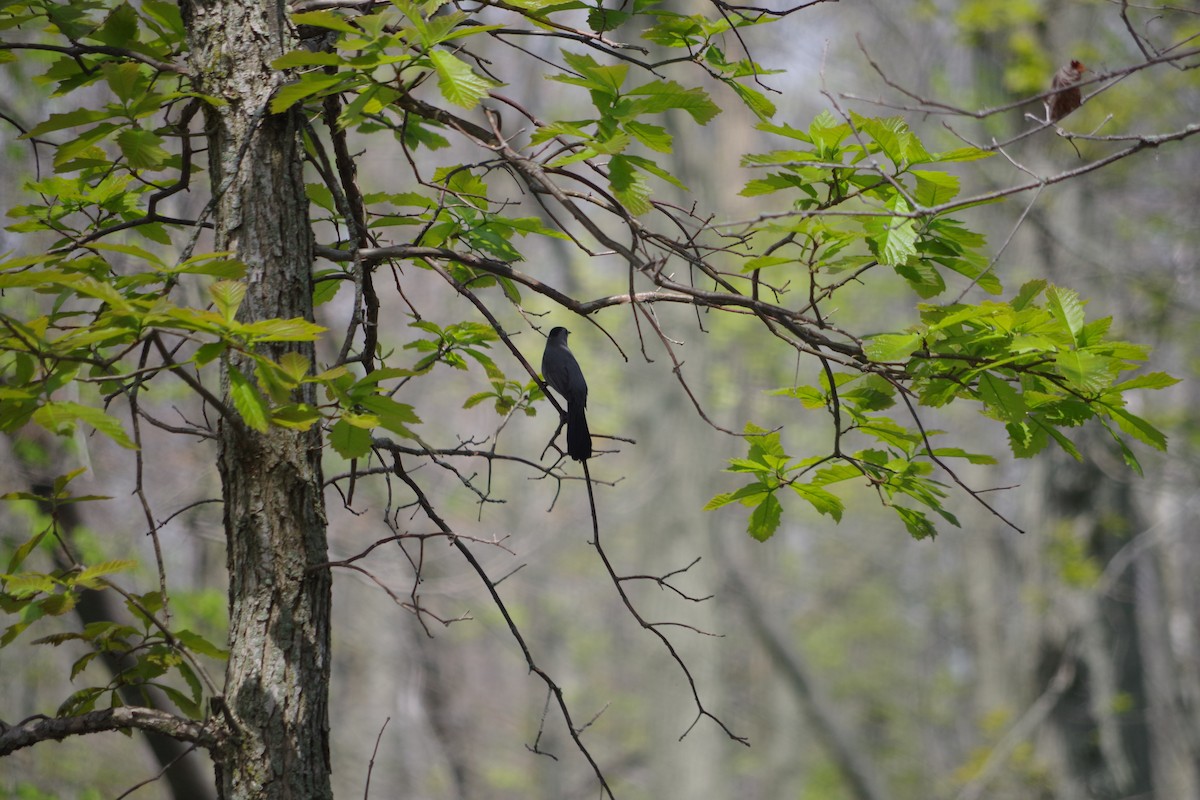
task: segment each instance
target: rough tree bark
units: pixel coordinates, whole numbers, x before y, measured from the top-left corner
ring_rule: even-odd
[[[237,419],[225,418],[221,423],[219,466],[223,487],[230,603],[229,658],[224,699],[233,727],[226,747],[214,754],[219,789],[225,798],[303,798],[317,800],[331,797],[328,743],[328,682],[330,667],[330,580],[327,570],[310,568],[327,561],[319,431],[299,432],[276,426],[260,434]],[[292,47],[283,3],[273,0],[184,0],[180,6],[188,29],[191,65],[200,91],[225,102],[207,106],[207,133],[216,249],[232,251],[247,266],[247,292],[238,316],[242,321],[300,317],[312,320],[312,237],[302,176],[302,151],[296,114],[270,115],[267,105],[281,78],[269,63]],[[291,349],[313,360],[312,346],[287,345]],[[277,359],[285,349],[279,345],[267,355]],[[310,387],[301,401],[315,402]]]

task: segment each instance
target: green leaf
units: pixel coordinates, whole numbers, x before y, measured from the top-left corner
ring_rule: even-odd
[[[239,326],[238,331],[253,338],[255,342],[289,341],[290,342],[315,341],[327,328],[300,318],[290,319],[280,319],[264,320]],[[240,287],[244,284],[232,284]]]
[[[872,217],[863,225],[870,237],[868,243],[872,251],[880,263],[890,266],[900,266],[916,253],[915,243],[917,236],[914,220],[906,217]],[[897,194],[887,204],[887,208],[902,214],[907,213],[911,210],[902,195]]]
[[[74,581],[79,584],[91,589],[99,589],[103,584],[98,579],[113,573],[132,571],[138,567],[138,562],[134,560],[112,560],[86,567],[75,576]]]
[[[209,292],[221,315],[227,323],[232,323],[241,304],[244,299],[247,289],[245,283],[223,280],[210,285]]]
[[[840,499],[828,491],[811,484],[792,483],[791,487],[800,497],[809,503],[821,514],[830,516],[836,521],[841,521],[844,505]]]
[[[121,63],[106,63],[101,67],[106,81],[113,92],[120,100],[127,102],[133,98],[143,80],[143,75],[140,64],[134,62],[125,62]],[[122,47],[126,43],[122,42]]]
[[[160,169],[172,155],[161,146],[162,138],[150,131],[139,129],[126,129],[117,135],[117,143],[130,166],[135,169],[145,170]]]
[[[138,17],[136,11],[127,3],[122,3],[113,9],[100,28],[90,36],[109,46],[127,48],[138,41]],[[135,63],[120,66],[137,66]]]
[[[295,430],[307,430],[321,420],[321,415],[317,410],[306,404],[300,403],[285,405],[275,409],[272,413],[271,419],[273,424]]]
[[[339,420],[332,426],[328,439],[329,443],[339,455],[347,459],[353,459],[362,457],[368,454],[371,448],[371,434],[369,430],[357,427],[343,420]]]
[[[275,94],[270,103],[270,110],[272,114],[279,114],[285,112],[294,105],[314,95],[328,92],[340,84],[346,82],[346,78],[341,74],[331,75],[313,72],[304,74],[297,80],[284,85]]]
[[[230,395],[235,407],[246,424],[251,428],[261,433],[266,432],[269,427],[269,407],[265,399],[258,390],[246,377],[243,373],[231,364],[228,369],[228,373],[230,380]]]
[[[726,84],[732,88],[742,100],[745,106],[761,120],[765,121],[774,116],[777,107],[761,92],[738,81],[727,80]]]
[[[1056,353],[1055,364],[1060,373],[1078,388],[1085,392],[1094,393],[1108,386],[1111,382],[1113,363],[1112,359],[1084,350],[1069,350]]]
[[[68,433],[73,431],[75,422],[81,421],[86,423],[96,430],[106,435],[120,446],[129,449],[138,449],[136,444],[127,435],[118,421],[100,409],[69,401],[50,401],[36,410],[33,415],[33,421],[56,433]]]
[[[578,54],[565,50],[561,52],[567,65],[576,72],[579,76],[565,75],[546,76],[553,80],[572,84],[600,92],[603,95],[614,98],[619,94],[629,69],[628,65],[622,63],[608,66],[600,65],[590,55]]]
[[[774,494],[767,494],[750,515],[747,532],[758,541],[765,541],[771,537],[778,528],[782,513],[782,506]]]
[[[672,136],[662,127],[636,121],[629,121],[624,124],[624,128],[638,141],[652,150],[664,153],[672,153]]]
[[[350,34],[358,34],[362,32],[340,15],[331,11],[313,11],[294,13],[290,16],[295,25],[309,25]]]
[[[632,112],[636,114],[649,113],[659,113],[672,109],[684,110],[699,124],[703,125],[720,113],[721,109],[715,104],[704,90],[699,88],[687,89],[673,81],[655,81],[630,90],[627,94],[641,98],[633,104]]]
[[[408,429],[407,424],[420,424],[421,420],[410,405],[400,403],[383,395],[369,395],[358,400],[361,406],[379,417],[379,424],[384,428],[407,438],[415,438],[414,434]]]
[[[1048,286],[1048,282],[1043,279],[1037,279],[1023,284],[1014,298],[1011,304],[1014,309],[1018,311],[1026,309],[1042,292]]]
[[[473,72],[469,65],[446,51],[435,49],[428,53],[438,77],[438,86],[443,96],[451,103],[469,109],[475,108],[495,84]]]
[[[601,7],[591,9],[588,14],[588,24],[592,31],[599,33],[615,29],[626,22],[632,15],[626,12]]]
[[[956,176],[943,172],[912,170],[911,174],[917,179],[917,185],[913,196],[917,203],[926,208],[936,206],[949,201],[958,195],[960,188],[960,182]]]
[[[617,197],[631,214],[636,215],[647,213],[652,207],[649,201],[651,192],[642,174],[632,167],[633,162],[627,156],[615,156],[610,160],[609,173],[611,186]]]
[[[918,333],[908,333],[906,334],[882,334],[874,337],[864,348],[865,355],[873,362],[892,362],[905,360],[923,345],[923,336]]]
[[[1069,332],[1074,343],[1079,344],[1079,335],[1084,325],[1084,313],[1083,304],[1077,293],[1072,290],[1055,286],[1051,286],[1046,292],[1047,308],[1051,313],[1064,327]]]
[[[44,537],[48,534],[50,529],[47,528],[31,537],[16,549],[6,568],[5,572],[11,574],[15,572],[34,549],[40,544]],[[9,499],[7,494],[4,499]]]
[[[79,126],[101,121],[114,116],[114,112],[107,110],[97,110],[81,108],[69,112],[58,114],[53,114],[45,121],[36,126],[20,138],[40,137],[46,134],[67,128]]]
[[[1110,407],[1109,412],[1116,421],[1122,430],[1139,440],[1161,451],[1167,451],[1167,438],[1163,433],[1144,419],[1123,409]]]
[[[936,537],[936,529],[925,514],[920,511],[900,506],[893,506],[894,510],[904,523],[911,536],[917,540]]]
[[[228,652],[210,642],[202,636],[189,630],[185,629],[173,632],[175,639],[186,648],[197,654],[204,655],[215,659],[224,660],[228,658]]]
[[[1181,382],[1176,378],[1164,372],[1154,372],[1145,374],[1123,382],[1112,387],[1114,391],[1123,392],[1135,389],[1163,389]]]

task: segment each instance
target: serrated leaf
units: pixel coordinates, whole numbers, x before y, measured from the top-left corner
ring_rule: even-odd
[[[736,93],[755,116],[764,121],[774,116],[776,112],[776,106],[762,93],[737,81],[727,80],[726,82]]]
[[[92,37],[110,46],[128,48],[130,44],[138,41],[138,19],[136,11],[127,3],[122,3],[115,7],[98,30],[93,33]]]
[[[810,504],[821,514],[830,516],[836,521],[840,522],[844,509],[844,505],[838,497],[826,490],[810,484],[792,483],[791,487],[799,496]]]
[[[122,101],[128,101],[133,98],[143,76],[140,65],[136,62],[110,63],[103,64],[102,69],[105,79],[113,93]]]
[[[1156,390],[1173,386],[1181,381],[1177,378],[1163,372],[1154,372],[1135,377],[1112,387],[1114,391],[1123,392],[1138,389],[1150,389]]]
[[[45,529],[31,537],[16,549],[6,567],[5,572],[9,574],[14,573],[20,566],[32,551],[38,546],[49,531],[49,529]],[[9,499],[9,495],[5,495],[4,499]]]
[[[359,400],[360,406],[378,416],[380,426],[392,432],[408,438],[415,438],[407,426],[411,424],[420,424],[421,420],[410,405],[403,404],[383,395],[370,395]]]
[[[632,120],[624,123],[624,128],[638,141],[652,150],[664,153],[672,152],[673,137],[663,127]]]
[[[270,110],[272,114],[281,114],[297,103],[319,93],[324,93],[345,82],[345,77],[340,74],[331,75],[315,72],[305,74],[297,80],[284,85],[279,89],[271,99]]]
[[[174,637],[185,647],[195,653],[216,659],[223,660],[228,658],[228,652],[210,642],[202,636],[192,631],[185,629],[173,632]]]
[[[778,528],[782,514],[782,506],[774,494],[767,494],[750,515],[747,529],[749,534],[758,541],[765,541],[771,537]]]
[[[1080,390],[1090,393],[1097,392],[1108,386],[1111,380],[1112,359],[1083,350],[1069,350],[1056,353],[1055,364],[1059,372]]]
[[[894,510],[903,522],[910,535],[916,540],[921,540],[936,537],[936,529],[925,514],[921,511],[900,506],[893,506]]]
[[[882,334],[874,337],[864,348],[864,353],[872,362],[892,362],[905,360],[923,345],[923,336],[918,333],[907,333],[905,334]]]
[[[300,318],[284,319],[263,320],[239,326],[238,331],[253,338],[257,342],[271,342],[284,341],[289,342],[316,341],[327,328]]]
[[[254,385],[249,381],[243,373],[231,364],[228,369],[228,373],[230,380],[230,395],[235,407],[246,424],[251,428],[261,433],[266,432],[269,427],[269,407],[265,399]]]
[[[898,216],[870,218],[863,226],[870,236],[868,243],[880,263],[890,266],[900,266],[916,253],[915,245],[917,237],[914,219]],[[908,213],[910,209],[904,198],[898,194],[887,203],[889,209],[902,214]]]
[[[945,203],[957,196],[960,190],[960,183],[958,177],[948,173],[936,171],[911,170],[917,181],[916,189],[913,196],[917,203],[927,208]]]
[[[1074,343],[1079,344],[1079,335],[1084,326],[1084,311],[1083,304],[1077,293],[1072,290],[1052,285],[1046,292],[1046,307],[1051,313],[1064,327],[1069,333]]]
[[[725,493],[716,495],[712,498],[704,505],[702,510],[709,511],[722,507],[734,501],[732,493]]]
[[[52,401],[35,410],[32,418],[35,422],[56,433],[68,432],[72,430],[76,421],[82,421],[110,438],[121,447],[128,449],[138,449],[136,445],[125,432],[119,421],[99,409],[69,401]]]
[[[816,409],[825,407],[827,403],[827,398],[818,388],[810,386],[803,386],[799,387],[792,387],[773,391],[772,394],[792,397],[799,400],[805,408]]]
[[[473,72],[469,65],[444,50],[434,49],[428,53],[438,77],[438,87],[442,94],[449,102],[467,109],[474,109],[495,84]]]
[[[300,403],[281,406],[273,410],[271,418],[273,424],[294,430],[307,430],[321,420],[321,415],[317,410],[306,404]]]
[[[991,412],[1004,421],[1012,423],[1020,422],[1025,416],[1027,409],[1024,401],[1021,396],[1009,382],[990,373],[986,372],[979,377],[979,392],[980,398]]]
[[[963,147],[952,150],[936,154],[932,159],[940,163],[970,161],[992,157],[995,153],[972,147]]]
[[[74,127],[104,120],[114,116],[114,111],[86,109],[81,108],[76,110],[59,114],[53,114],[45,121],[36,126],[20,138],[40,137],[46,134],[67,128]]]
[[[982,465],[991,465],[997,463],[995,458],[986,454],[972,453],[961,448],[952,447],[934,449],[931,453],[939,458],[962,458],[968,461],[968,463]]]
[[[161,168],[172,155],[161,146],[162,138],[150,131],[139,129],[126,129],[117,135],[117,143],[128,163],[133,169],[149,170]]]
[[[596,33],[602,33],[616,28],[625,23],[632,15],[626,12],[601,7],[590,9],[587,18],[589,27]]]
[[[1048,282],[1043,279],[1037,279],[1023,284],[1014,298],[1011,304],[1014,309],[1018,311],[1024,310],[1048,286]]]
[[[617,197],[629,212],[634,215],[639,215],[650,211],[652,207],[648,200],[651,195],[650,190],[642,174],[633,168],[631,160],[624,156],[614,156],[610,161],[610,169],[609,174],[611,186]]]
[[[132,560],[111,560],[86,567],[75,576],[75,582],[94,589],[99,587],[97,579],[112,573],[130,571],[137,568],[139,562]]]
[[[1167,451],[1167,437],[1154,426],[1144,419],[1124,409],[1116,408],[1109,408],[1108,412],[1116,421],[1122,430],[1139,440],[1161,451]]]
[[[370,431],[350,424],[344,420],[340,420],[331,427],[328,439],[329,443],[339,455],[347,459],[353,459],[362,457],[368,454],[371,448],[371,435]]]
[[[339,14],[329,11],[312,11],[308,12],[292,13],[291,18],[296,25],[309,25],[351,34],[357,34],[362,32]]]
[[[232,323],[248,289],[244,283],[233,281],[223,280],[216,282],[209,287],[209,292],[219,312],[227,323]]]
[[[280,357],[278,364],[281,369],[294,381],[298,383],[304,379],[307,375],[310,367],[310,363],[309,359],[300,353],[292,352],[287,352]]]
[[[720,113],[721,109],[715,104],[704,90],[699,88],[687,89],[673,81],[654,81],[630,90],[628,94],[639,98],[633,105],[633,114],[660,113],[672,109],[679,109],[685,111],[699,124],[703,125]]]

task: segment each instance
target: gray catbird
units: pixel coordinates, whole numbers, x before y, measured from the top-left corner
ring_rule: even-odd
[[[566,435],[567,453],[572,459],[580,461],[590,458],[592,454],[592,444],[585,413],[588,389],[583,374],[577,361],[567,346],[568,330],[560,326],[552,329],[549,335],[542,362],[543,379],[565,400],[567,413]]]

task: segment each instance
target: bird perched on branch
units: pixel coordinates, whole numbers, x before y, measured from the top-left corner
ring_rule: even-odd
[[[1081,91],[1078,85],[1084,73],[1090,71],[1084,64],[1077,60],[1072,60],[1066,65],[1060,68],[1053,77],[1050,88],[1056,91],[1044,99],[1047,123],[1056,122],[1080,107],[1082,100]]]
[[[592,457],[592,444],[585,413],[588,388],[579,364],[567,346],[568,330],[560,326],[552,329],[549,335],[542,362],[543,378],[566,402],[566,431],[567,453],[573,460],[582,461]]]

